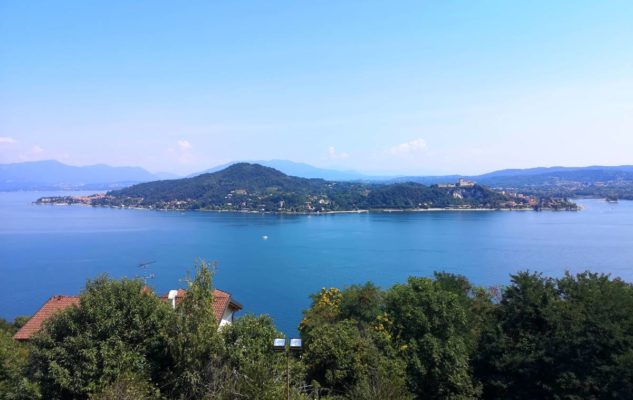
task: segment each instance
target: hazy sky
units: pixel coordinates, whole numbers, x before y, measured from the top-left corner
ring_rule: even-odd
[[[144,166],[152,171],[192,172],[233,160],[283,159],[368,172],[472,174],[500,168],[562,165],[633,164],[633,1],[286,1],[46,1],[0,0],[0,163],[54,158],[75,165],[101,163]]]

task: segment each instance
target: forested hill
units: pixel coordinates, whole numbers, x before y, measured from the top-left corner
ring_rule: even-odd
[[[429,186],[416,183],[379,184],[328,181],[320,179],[309,179],[289,176],[277,170],[257,164],[239,163],[217,172],[205,174],[190,178],[145,183],[110,192],[106,195],[83,198],[42,198],[39,203],[78,202],[96,205],[122,207],[136,207],[158,209],[194,209],[236,211],[293,212],[323,212],[386,209],[463,208],[527,208],[531,200],[524,196],[503,194],[476,184]],[[549,203],[540,205],[548,208]]]

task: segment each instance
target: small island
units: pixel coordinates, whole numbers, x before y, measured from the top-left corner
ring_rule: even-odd
[[[428,186],[414,182],[387,184],[356,182],[339,182],[289,176],[277,170],[257,164],[239,163],[217,172],[204,174],[190,178],[150,182],[134,185],[124,189],[86,196],[41,197],[36,204],[80,204],[94,206],[164,210],[194,210],[273,213],[328,213],[386,211],[482,210],[577,210],[578,206],[565,198],[536,197],[513,192],[497,191],[468,180],[462,179],[455,183]]]

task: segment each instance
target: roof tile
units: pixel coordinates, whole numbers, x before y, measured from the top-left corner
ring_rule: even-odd
[[[22,326],[14,336],[14,339],[19,340],[27,340],[31,338],[33,334],[40,330],[44,322],[57,312],[72,306],[79,305],[80,301],[79,296],[65,296],[57,295],[50,298],[35,314],[26,324]]]

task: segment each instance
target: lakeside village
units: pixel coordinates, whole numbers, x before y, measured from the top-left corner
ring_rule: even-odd
[[[35,204],[70,205],[76,204],[94,206],[104,206],[120,208],[134,208],[164,210],[186,210],[197,209],[209,211],[302,214],[310,213],[323,214],[354,212],[433,211],[501,210],[538,211],[546,210],[563,211],[576,211],[580,209],[577,205],[566,198],[556,197],[543,197],[505,190],[493,192],[503,195],[506,199],[493,205],[470,204],[466,199],[467,195],[466,191],[471,190],[478,186],[476,182],[460,178],[457,182],[446,184],[436,184],[428,187],[445,191],[456,203],[449,206],[435,206],[432,201],[420,202],[415,206],[398,208],[385,207],[366,209],[355,209],[332,211],[331,207],[333,200],[326,194],[319,194],[307,195],[302,207],[289,209],[284,199],[276,201],[277,209],[272,209],[264,204],[273,194],[250,193],[244,188],[233,189],[227,192],[222,203],[213,207],[199,208],[195,206],[197,200],[188,198],[180,199],[166,200],[151,204],[143,204],[143,198],[134,198],[127,202],[123,201],[116,203],[117,197],[107,193],[99,193],[91,195],[43,197],[37,200]],[[364,193],[366,197],[372,190],[366,189]]]

